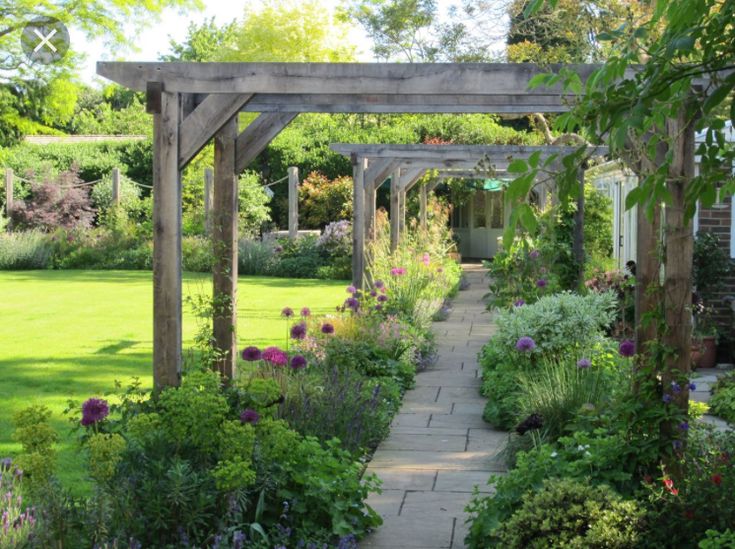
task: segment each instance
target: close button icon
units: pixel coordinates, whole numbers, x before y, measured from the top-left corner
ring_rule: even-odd
[[[65,25],[55,18],[49,17],[36,17],[25,26],[21,35],[21,45],[24,52],[30,61],[45,64],[53,63],[63,58],[69,48],[69,34]]]

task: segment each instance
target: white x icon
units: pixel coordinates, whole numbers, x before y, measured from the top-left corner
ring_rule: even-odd
[[[49,41],[57,32],[57,29],[53,29],[48,35],[49,36],[45,36],[37,29],[33,29],[34,33],[41,39],[41,42],[34,48],[33,52],[35,53],[39,51],[46,44],[53,52],[57,52],[57,48]]]

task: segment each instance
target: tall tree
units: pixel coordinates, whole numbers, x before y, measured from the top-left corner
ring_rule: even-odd
[[[230,50],[235,48],[238,34],[237,22],[234,20],[222,26],[218,26],[213,17],[200,24],[190,23],[187,31],[187,35],[182,42],[170,41],[170,46],[172,53],[161,57],[163,61],[183,61],[204,62],[217,60],[224,50]]]

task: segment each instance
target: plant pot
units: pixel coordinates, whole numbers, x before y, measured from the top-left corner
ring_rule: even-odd
[[[705,336],[700,339],[697,339],[692,345],[691,355],[692,365],[695,368],[714,368],[716,364],[716,338],[713,336]]]

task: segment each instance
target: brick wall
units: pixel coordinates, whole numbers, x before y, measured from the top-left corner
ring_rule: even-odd
[[[732,196],[725,199],[726,207],[722,208],[699,208],[699,231],[714,233],[719,237],[720,244],[729,257],[730,253],[731,231],[731,220]],[[724,287],[718,294],[715,304],[717,312],[716,318],[726,333],[731,332],[733,328],[732,323],[732,314],[728,305],[723,298],[727,296],[735,296],[735,261],[731,260],[733,267],[731,274],[725,281]]]

